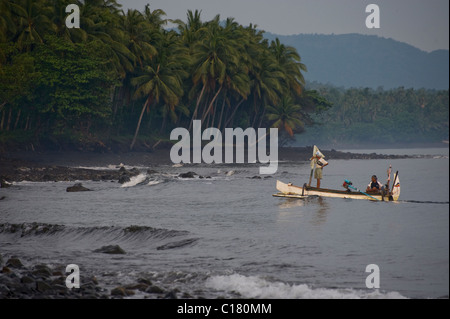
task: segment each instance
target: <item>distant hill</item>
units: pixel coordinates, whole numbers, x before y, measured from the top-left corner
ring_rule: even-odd
[[[302,34],[287,36],[276,35],[266,32],[265,37],[270,40],[278,37],[282,43],[295,47],[301,56],[303,63],[309,68],[304,78],[309,82],[329,83],[336,86],[351,87],[362,87],[391,89],[402,86],[406,88],[449,89],[449,50],[439,50],[428,53],[405,43],[390,39],[369,35],[354,34],[336,35]]]

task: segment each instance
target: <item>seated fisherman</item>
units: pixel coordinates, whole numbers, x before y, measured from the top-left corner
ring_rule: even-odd
[[[366,192],[372,192],[379,191],[383,190],[384,187],[383,186],[378,180],[376,175],[373,175],[371,178],[371,182],[369,183],[367,187]]]

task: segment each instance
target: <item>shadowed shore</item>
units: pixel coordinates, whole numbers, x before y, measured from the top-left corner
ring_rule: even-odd
[[[120,169],[121,163],[129,166],[156,167],[162,165],[172,165],[170,157],[170,149],[163,149],[152,152],[101,153],[85,152],[13,152],[0,154],[0,179],[7,182],[30,181],[64,181],[87,180],[117,180],[125,173]],[[321,150],[326,156],[327,160],[340,159],[387,159],[410,158],[411,156],[404,155],[362,154],[337,151],[338,150]],[[280,148],[278,152],[278,161],[307,162],[312,155],[312,147],[291,147],[287,148]],[[130,177],[138,174],[138,170],[126,171]],[[97,167],[99,169],[91,169]]]

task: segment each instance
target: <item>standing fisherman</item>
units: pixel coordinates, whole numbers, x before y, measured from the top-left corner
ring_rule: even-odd
[[[321,152],[317,150],[313,157],[310,158],[310,161],[314,160],[314,165],[315,163],[316,169],[315,167],[314,177],[317,181],[317,188],[320,188],[321,180],[323,177],[323,168],[328,165],[328,162],[327,162],[322,158],[323,156]]]

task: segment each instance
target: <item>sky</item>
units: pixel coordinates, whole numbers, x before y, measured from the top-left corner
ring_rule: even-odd
[[[179,19],[186,21],[187,10],[201,10],[201,17],[204,22],[210,20],[219,13],[222,21],[231,16],[239,23],[243,25],[255,24],[264,31],[282,35],[287,35],[303,33],[310,34],[338,34],[355,33],[373,35],[388,38],[407,43],[427,52],[439,49],[449,49],[449,0],[444,0],[117,0],[125,11],[130,8],[142,11],[146,4],[150,4],[151,10],[161,9],[165,12],[168,19]],[[366,7],[370,4],[375,4],[379,6],[380,28],[366,28],[366,19],[371,13],[366,13]]]

